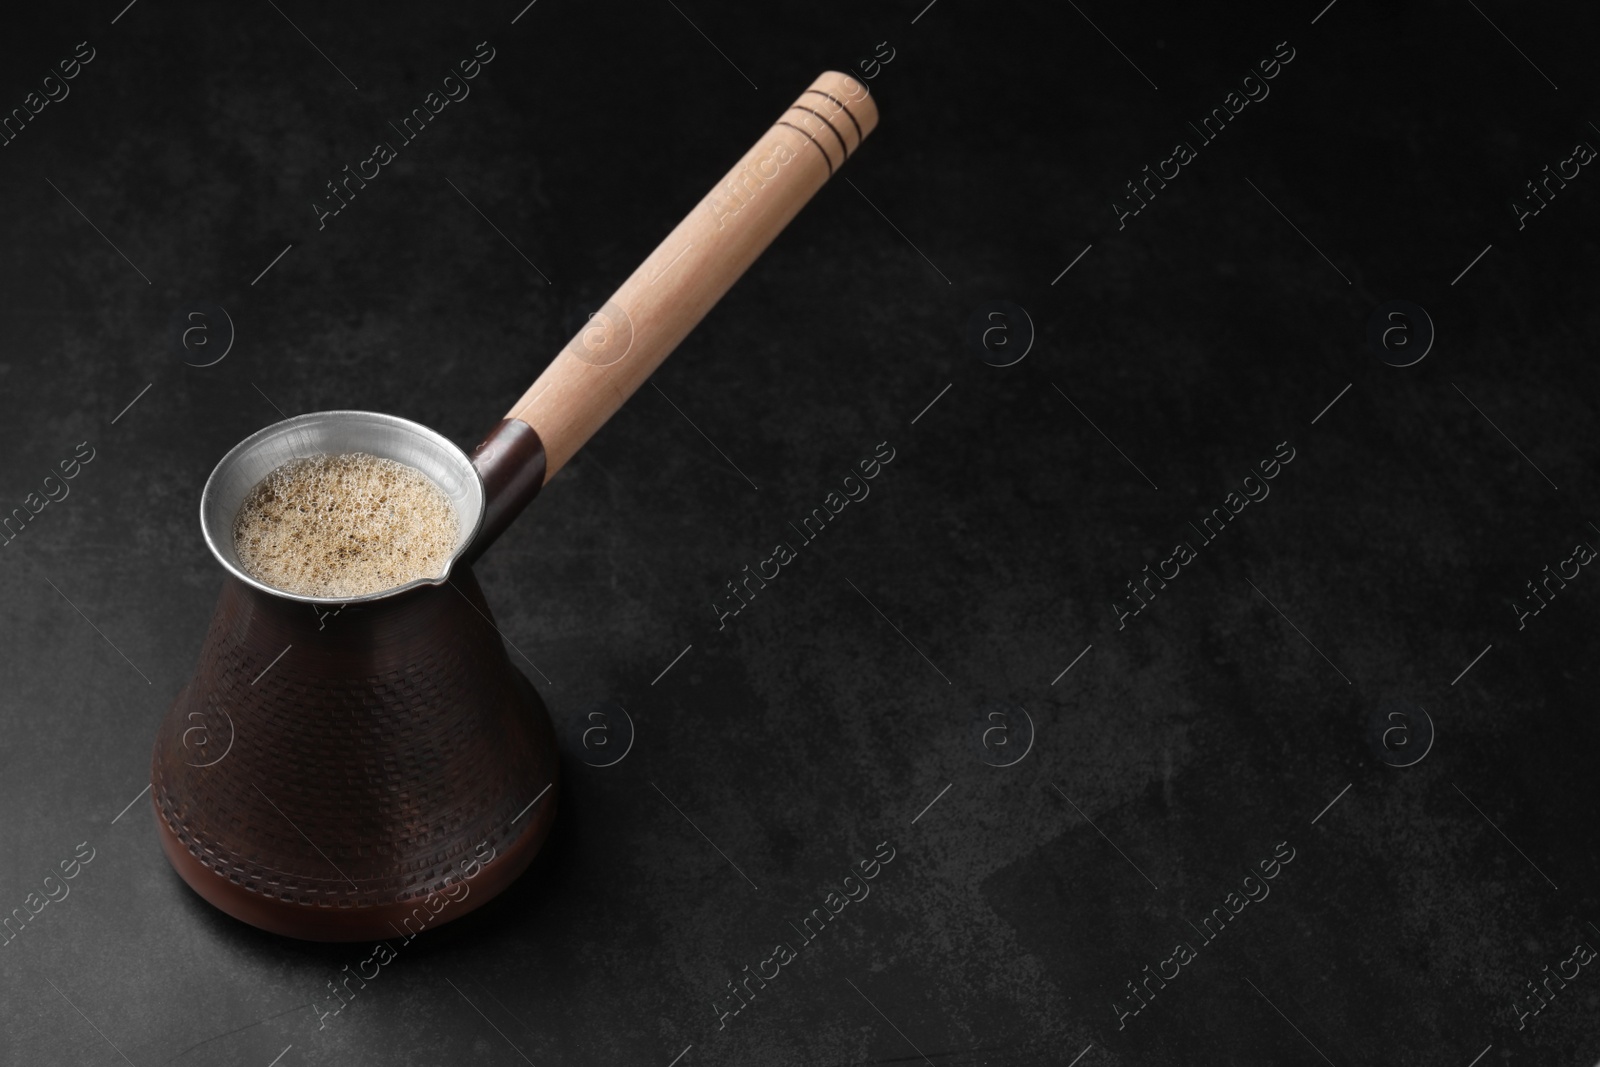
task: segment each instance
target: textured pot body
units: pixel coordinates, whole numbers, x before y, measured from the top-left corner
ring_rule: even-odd
[[[321,942],[386,938],[452,920],[482,905],[508,886],[529,864],[554,823],[559,755],[547,711],[529,683],[511,663],[472,570],[463,566],[446,584],[334,610],[269,595],[228,576],[193,677],[169,710],[156,739],[152,763],[152,799],[163,848],[178,873],[203,898],[235,918],[278,934]]]

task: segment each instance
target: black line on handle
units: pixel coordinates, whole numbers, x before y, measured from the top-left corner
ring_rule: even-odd
[[[825,116],[813,109],[797,103],[790,108],[800,110],[813,114],[818,117],[827,125],[841,145],[841,150],[844,158],[848,159],[850,152],[849,148],[841,134]]]
[[[845,103],[827,92],[813,89],[808,89],[805,94],[815,94],[823,96],[837,105],[848,117],[858,132],[858,146],[864,139],[864,132],[853,114]]]
[[[775,125],[785,126],[796,130],[803,133],[824,157],[830,177],[833,172],[833,166],[830,158],[825,150],[810,132],[787,122],[781,120]]]

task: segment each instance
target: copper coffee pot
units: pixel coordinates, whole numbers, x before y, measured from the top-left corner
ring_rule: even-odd
[[[533,687],[509,659],[470,564],[681,341],[877,124],[877,109],[862,83],[831,71],[819,77],[605,303],[469,456],[435,431],[396,416],[354,411],[314,412],[271,425],[241,442],[220,461],[205,484],[200,509],[204,538],[225,571],[224,587],[195,672],[164,718],[152,755],[152,798],[162,848],[181,877],[206,900],[237,919],[276,933],[313,941],[351,941],[410,935],[477,909],[509,885],[530,863],[553,825],[557,796],[558,752],[548,713]],[[270,470],[293,458],[353,451],[390,458],[422,470],[452,498],[460,523],[459,542],[441,575],[350,600],[289,594],[250,577],[239,564],[231,532],[239,503]]]

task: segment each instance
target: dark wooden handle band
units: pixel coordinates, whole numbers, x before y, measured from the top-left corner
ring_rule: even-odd
[[[538,434],[530,425],[518,419],[507,418],[501,421],[472,451],[471,460],[483,483],[485,491],[485,515],[477,535],[462,557],[462,561],[469,564],[494,542],[538,493],[545,481],[546,453]]]

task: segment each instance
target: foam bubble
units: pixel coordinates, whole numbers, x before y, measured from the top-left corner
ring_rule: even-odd
[[[352,597],[379,592],[419,579],[439,576],[456,545],[459,523],[452,502],[437,485],[415,468],[383,457],[357,452],[294,459],[274,469],[247,496],[236,515],[233,532],[238,558],[245,572],[266,584],[301,596]]]

